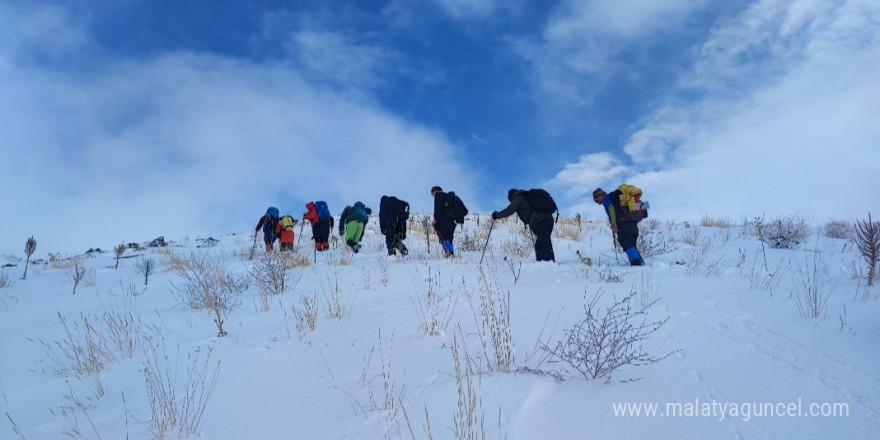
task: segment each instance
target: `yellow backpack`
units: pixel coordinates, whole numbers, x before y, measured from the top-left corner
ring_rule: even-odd
[[[642,209],[641,202],[642,190],[635,186],[626,184],[622,184],[617,188],[620,192],[619,200],[622,208],[625,208],[627,212],[632,213]]]
[[[281,227],[286,231],[293,231],[295,222],[293,218],[289,215],[285,215],[285,216],[281,218]]]

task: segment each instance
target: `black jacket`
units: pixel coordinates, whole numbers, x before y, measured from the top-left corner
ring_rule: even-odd
[[[395,197],[383,196],[380,203],[380,211],[379,216],[380,226],[380,230],[383,235],[390,233],[397,233],[401,232],[405,233],[406,229],[406,223],[409,217],[409,211],[410,207],[408,203]]]
[[[497,212],[495,218],[499,219],[508,217],[515,212],[523,223],[529,225],[530,228],[534,228],[534,226],[548,218],[552,219],[552,215],[535,212],[534,213],[526,200],[522,195],[523,191],[515,191],[510,198],[510,205],[501,211]]]

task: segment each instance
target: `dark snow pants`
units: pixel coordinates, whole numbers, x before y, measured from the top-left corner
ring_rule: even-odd
[[[536,261],[555,261],[555,256],[553,250],[551,238],[554,222],[553,217],[547,217],[531,227],[532,232],[536,235],[536,239],[535,245]]]

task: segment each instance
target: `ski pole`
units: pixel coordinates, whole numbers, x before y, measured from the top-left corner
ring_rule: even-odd
[[[304,226],[305,222],[303,219],[300,224],[299,236],[300,240],[296,241],[295,248],[295,250],[298,250],[299,243],[302,239],[302,233]]]
[[[619,240],[616,233],[612,232],[613,247],[614,253],[616,260],[617,263],[619,263],[618,246],[618,242]]]
[[[495,220],[494,218],[490,224],[490,227],[488,232],[486,241],[479,264],[483,264],[482,263],[491,235],[491,233],[494,227]]]

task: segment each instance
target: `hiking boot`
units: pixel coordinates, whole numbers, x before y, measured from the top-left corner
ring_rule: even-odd
[[[388,255],[391,256],[396,255],[396,250],[393,248],[389,248],[388,251]]]
[[[361,245],[356,243],[351,246],[354,253],[358,253],[361,248]]]
[[[644,264],[643,260],[639,259],[636,259],[631,261],[631,266],[644,266]]]
[[[397,249],[400,251],[401,255],[405,256],[408,254],[408,250],[405,245],[401,242],[400,241],[397,245]]]

